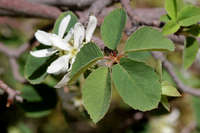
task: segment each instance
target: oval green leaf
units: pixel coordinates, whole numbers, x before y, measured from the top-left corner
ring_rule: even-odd
[[[117,9],[115,10],[108,14],[109,15],[104,18],[104,21],[101,27],[101,35],[105,45],[109,48],[114,50],[118,47],[117,46],[119,43],[122,36],[122,33],[126,23],[126,12],[122,9]]]
[[[81,74],[97,61],[103,58],[103,55],[101,51],[97,45],[93,43],[87,43],[89,44],[85,44],[81,49],[79,53],[77,54],[75,62],[73,63],[72,70],[70,76],[70,81],[68,83],[70,84],[80,76],[80,74]]]
[[[130,52],[127,54],[128,58],[129,58],[136,61],[141,62],[146,62],[150,59],[151,59],[152,56],[150,52],[146,51],[142,52],[138,51],[139,52]]]
[[[109,71],[107,67],[101,67],[96,70],[89,75],[84,84],[82,90],[83,102],[84,106],[88,112],[92,120],[96,123],[103,118],[106,113],[108,110],[110,104],[111,94],[111,84],[110,75]]]
[[[187,69],[192,65],[196,58],[196,56],[198,52],[199,46],[198,42],[195,38],[191,37],[187,37],[185,42],[183,54],[183,63],[184,69]]]
[[[178,31],[180,27],[180,25],[175,21],[168,21],[170,22],[166,23],[162,30],[162,32],[165,36],[166,35],[172,34]]]
[[[143,27],[141,28],[131,35],[126,43],[125,50],[126,52],[141,51],[165,51],[163,50],[173,51],[174,49],[174,45],[171,40],[168,39],[163,36],[162,33],[157,30],[150,27]]]
[[[46,77],[48,75],[46,71],[47,69],[47,68],[54,59],[57,58],[55,55],[48,57],[40,58],[34,57],[30,55],[29,54],[27,61],[26,60],[25,71],[25,77],[30,83],[34,84],[38,84],[42,82]]]
[[[162,84],[162,95],[174,97],[178,97],[182,95],[178,92],[176,88],[171,85],[168,81],[163,81]]]
[[[133,108],[142,111],[146,111],[151,110],[157,107],[161,99],[161,85],[159,81],[159,77],[158,76],[151,67],[148,66],[141,62],[137,62],[127,58],[123,58],[120,60],[120,64],[114,65],[112,69],[112,77],[114,84],[117,89],[117,90],[124,101],[126,103],[132,107]]]
[[[24,99],[28,101],[29,102],[38,102],[42,101],[42,98],[34,88],[34,87],[29,85],[25,85],[21,90],[21,95],[23,98]]]
[[[161,103],[166,110],[169,111],[170,111],[170,105],[168,101],[167,96],[162,96],[161,101]]]
[[[29,98],[28,100],[28,95],[26,95],[26,100],[22,101],[24,102],[19,104],[20,106],[29,117],[42,117],[48,114],[47,112],[49,112],[54,108],[55,108],[57,103],[58,97],[57,99],[57,94],[54,88],[48,86],[44,84],[39,84],[41,85],[33,85],[35,93],[33,94],[36,95],[37,92],[37,96],[38,94],[37,99],[34,95],[34,99],[31,95],[32,98],[31,99]],[[40,98],[38,97],[39,95],[40,97]],[[30,92],[29,93],[30,95]],[[44,113],[45,112],[47,113]]]
[[[188,6],[184,8],[183,8],[178,15],[178,23],[182,26],[189,26],[195,24],[197,24],[200,20],[200,8],[198,7],[192,6]]]
[[[177,16],[177,2],[176,1],[178,0],[165,0],[165,8],[168,14],[172,19],[173,20],[175,20]]]

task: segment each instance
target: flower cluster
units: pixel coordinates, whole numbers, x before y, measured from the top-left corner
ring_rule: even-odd
[[[95,29],[97,24],[97,20],[95,16],[91,16],[90,15],[88,24],[86,30],[82,24],[78,22],[74,25],[74,27],[70,29],[70,30],[65,37],[64,35],[66,30],[69,24],[71,19],[71,15],[67,15],[67,16],[63,18],[59,26],[58,31],[58,36],[57,34],[49,33],[39,30],[34,34],[36,38],[40,43],[44,45],[51,46],[50,48],[33,51],[30,52],[31,55],[35,57],[41,58],[42,57],[48,57],[56,53],[60,56],[48,66],[47,71],[47,73],[52,74],[68,73],[62,78],[62,80],[55,86],[58,88],[62,87],[66,84],[69,79],[69,74],[76,57],[77,54],[80,50],[82,46],[86,43],[90,42]]]

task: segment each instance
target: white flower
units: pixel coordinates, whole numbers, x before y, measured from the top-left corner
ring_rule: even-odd
[[[74,63],[76,56],[76,55],[80,50],[83,45],[84,44],[90,42],[93,34],[97,25],[97,20],[95,16],[91,16],[90,15],[89,20],[86,30],[85,30],[83,25],[80,23],[76,23],[74,27],[74,43],[68,55],[70,55],[71,59],[71,62],[70,63],[71,65],[69,69],[70,71],[72,67],[73,62]],[[70,73],[71,72],[67,73],[55,87],[58,88],[60,88],[66,85],[69,80],[69,77]],[[83,42],[84,40],[85,38],[85,42]]]
[[[54,53],[63,51],[64,53],[68,53],[72,48],[70,44],[68,43],[71,38],[72,34],[73,31],[71,30],[64,38],[64,34],[67,27],[70,21],[71,17],[72,16],[68,15],[62,20],[58,29],[58,35],[50,33],[45,32],[40,30],[38,30],[35,34],[36,39],[43,45],[51,46],[53,47],[45,49],[33,51],[30,52],[31,55],[39,58],[42,57],[47,57],[53,55]],[[51,63],[47,70],[47,73],[52,74],[58,74],[67,71],[69,66],[70,54],[66,54],[61,56],[57,59]]]

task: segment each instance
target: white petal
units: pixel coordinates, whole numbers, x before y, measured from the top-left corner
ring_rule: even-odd
[[[45,45],[51,46],[52,44],[50,39],[51,35],[52,34],[39,30],[35,33],[35,35],[36,39],[41,43]]]
[[[59,35],[62,39],[67,28],[70,21],[71,17],[72,16],[68,15],[67,16],[63,18],[59,26],[58,33],[58,37]]]
[[[74,27],[74,46],[75,48],[79,48],[83,41],[85,36],[85,31],[84,26],[80,23],[76,23]]]
[[[90,16],[86,31],[86,41],[87,43],[90,42],[93,34],[97,25],[97,18],[94,16]]]
[[[63,78],[59,81],[55,87],[56,88],[61,88],[67,85],[67,82],[71,79],[69,77],[70,73],[66,73],[68,74],[65,74]]]
[[[53,44],[53,46],[54,46],[63,50],[70,51],[68,50],[72,49],[71,45],[65,42],[64,41],[64,40],[55,34],[53,34],[51,38],[51,40]]]
[[[52,48],[48,48],[50,49],[45,49],[33,51],[30,51],[30,53],[32,56],[40,58],[41,57],[47,57],[52,55],[58,51]]]
[[[65,55],[63,56],[62,56],[57,59],[51,63],[47,70],[47,73],[52,74],[58,74],[63,73],[68,71],[69,62],[70,56],[69,55]]]
[[[72,37],[72,36],[74,33],[74,29],[72,27],[66,36],[65,36],[64,40],[65,42],[69,42],[69,41]]]
[[[72,66],[75,61],[76,56],[72,58],[70,62],[70,68],[68,70],[69,72],[72,68]]]

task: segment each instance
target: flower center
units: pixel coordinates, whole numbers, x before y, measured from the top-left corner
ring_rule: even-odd
[[[74,48],[70,51],[73,56],[77,56],[76,55],[78,52],[77,48]]]

